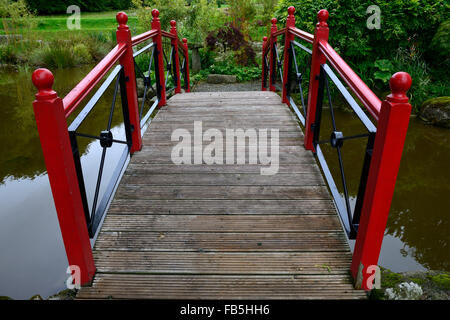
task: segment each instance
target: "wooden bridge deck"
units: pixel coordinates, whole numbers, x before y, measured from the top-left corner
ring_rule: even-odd
[[[224,92],[220,93],[193,93],[174,96],[158,113],[144,136],[144,149],[133,156],[117,191],[94,247],[94,254],[97,271],[92,287],[81,288],[77,296],[82,299],[113,298],[190,299],[347,299],[367,297],[363,291],[354,290],[349,272],[351,253],[332,201],[312,154],[303,148],[303,136],[293,114],[275,93],[268,92]],[[174,165],[171,160],[172,147],[177,143],[171,141],[172,130],[183,127],[193,133],[193,121],[203,121],[203,129],[216,128],[224,132],[225,128],[280,129],[280,162],[278,175],[266,176],[260,174],[261,165]]]

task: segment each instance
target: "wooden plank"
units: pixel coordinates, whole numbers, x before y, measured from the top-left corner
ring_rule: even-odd
[[[278,274],[282,275],[323,274],[348,274],[348,265],[351,260],[351,254],[344,252],[313,252],[291,253],[225,253],[205,252],[201,253],[193,252],[162,252],[134,251],[130,252],[110,251],[95,251],[94,255],[97,272],[108,273],[131,273],[150,274],[154,273],[175,274],[210,274],[234,275],[238,274],[269,275]]]
[[[132,161],[127,168],[126,173],[132,175],[172,174],[182,174],[205,173],[240,174],[260,174],[260,169],[265,166],[259,165],[251,165],[247,164],[243,165],[220,165],[216,164],[210,165],[186,165],[164,164],[153,163],[149,164]],[[302,164],[280,164],[278,170],[278,174],[291,174],[314,173],[320,176],[320,171],[318,167],[315,163],[306,163]]]
[[[337,252],[349,252],[349,248],[345,235],[341,232],[332,232],[272,233],[268,232],[262,233],[239,233],[181,232],[109,232],[102,230],[95,244],[95,250],[132,251],[161,251],[202,252]]]
[[[183,200],[153,200],[137,199],[131,202],[127,199],[115,199],[107,214],[140,214],[144,215],[161,214],[169,214],[173,215],[180,214],[230,214],[273,215],[292,214],[301,215],[316,214],[335,214],[335,208],[333,203],[330,199],[320,200]]]
[[[295,122],[296,120],[295,116],[286,114],[284,115],[270,115],[266,114],[248,115],[235,114],[231,115],[221,116],[217,115],[213,112],[204,114],[199,119],[199,115],[182,115],[165,113],[163,114],[157,114],[153,120],[154,122],[158,122],[165,121],[163,122],[182,121],[200,121],[198,120],[207,121],[216,121],[220,119],[231,121],[236,121],[240,119],[242,121],[251,121],[256,122],[259,120],[266,120],[264,121],[272,120],[275,124],[280,121],[285,121],[290,120]]]
[[[284,106],[279,104],[253,105],[248,105],[244,106],[238,101],[224,105],[219,102],[215,102],[187,105],[179,105],[175,107],[168,106],[161,109],[158,113],[161,114],[169,114],[178,115],[195,114],[201,116],[212,111],[214,114],[221,115],[233,115],[237,114],[242,115],[247,115],[258,116],[259,114],[274,115],[291,115],[290,110]]]
[[[320,175],[314,173],[288,174],[277,174],[272,176],[253,174],[217,174],[213,173],[199,174],[154,174],[150,175],[132,174],[128,172],[121,178],[124,184],[156,186],[185,186],[189,185],[200,186],[218,185],[227,186],[283,186],[287,185],[296,186],[314,186],[325,185],[324,181]]]
[[[133,155],[133,162],[143,164],[172,164],[174,163],[172,158],[173,146],[163,146],[148,146],[140,152]],[[305,151],[303,147],[298,145],[296,146],[279,146],[279,155],[278,160],[280,165],[293,164],[315,164],[316,162],[313,155],[309,152]],[[225,146],[221,159],[224,165],[231,166],[237,164],[237,146],[235,146],[234,157],[234,161],[231,163],[227,163],[226,157],[228,153]],[[191,156],[187,159],[192,162],[188,163],[194,165],[194,152],[202,152],[205,150],[200,147],[191,147]],[[245,164],[249,164],[249,158],[248,151],[251,146],[245,146]],[[262,167],[270,167],[270,165],[259,165]],[[203,159],[202,164],[207,164]]]
[[[143,231],[156,232],[222,232],[254,232],[258,233],[269,232],[274,233],[278,232],[282,233],[295,232],[321,232],[340,231],[341,227],[340,223],[336,215],[265,215],[263,218],[257,215],[179,215],[124,215],[114,215],[105,220],[102,229],[104,231],[135,231],[139,232]]]
[[[229,129],[248,129],[246,128],[263,129],[269,128],[278,129],[280,132],[285,131],[290,131],[299,132],[300,128],[298,124],[292,121],[291,119],[287,120],[274,121],[270,119],[260,119],[256,118],[254,119],[237,119],[236,121],[213,119],[215,120],[206,120],[202,119],[202,127],[206,130],[211,128],[215,128],[221,130],[228,128]],[[146,137],[156,131],[170,132],[181,127],[182,128],[193,128],[193,121],[192,121],[182,119],[178,121],[162,122],[153,121],[151,122],[147,131]]]
[[[228,199],[232,200],[245,199],[260,200],[271,199],[314,199],[318,200],[323,199],[329,199],[328,190],[323,186],[287,186],[283,187],[273,186],[159,186],[133,185],[127,184],[118,189],[116,194],[116,198],[121,199],[192,199]]]
[[[192,275],[168,275],[98,274],[95,278],[92,288],[81,288],[77,298],[86,299],[100,298],[131,299],[141,298],[146,299],[246,299],[263,300],[268,298],[273,299],[359,299],[367,298],[365,292],[353,290],[350,280],[350,276],[337,275],[273,276],[248,276]]]

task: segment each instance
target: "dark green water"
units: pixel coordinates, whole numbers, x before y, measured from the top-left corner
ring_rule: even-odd
[[[18,298],[28,298],[37,293],[47,296],[65,288],[67,262],[43,158],[32,107],[35,91],[30,79],[31,72],[21,74],[4,72],[0,73],[0,294]],[[411,119],[410,125],[379,264],[395,271],[434,269],[450,271],[450,183],[450,131],[425,125],[417,119]],[[363,141],[346,141],[343,150],[345,167],[351,195],[356,195],[364,146]],[[83,155],[82,159],[88,194],[93,193],[101,150],[98,143],[89,140],[79,141]],[[55,89],[62,97],[88,73],[90,67],[69,70],[55,71]],[[111,94],[111,89],[83,127],[82,132],[94,134],[105,129]],[[351,113],[337,111],[338,126],[346,134],[365,132]],[[115,138],[120,138],[123,133],[120,108],[116,110],[113,123]],[[121,148],[108,150],[110,159],[105,173],[106,179],[115,165],[114,160],[118,158]],[[338,165],[334,150],[325,148],[324,152],[328,160],[332,172],[337,173]],[[339,176],[335,174],[335,180],[339,181]],[[330,135],[323,129],[324,136]],[[325,122],[328,113],[324,112]]]

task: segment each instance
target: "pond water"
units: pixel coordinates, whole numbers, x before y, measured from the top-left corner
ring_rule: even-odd
[[[26,299],[36,294],[47,297],[65,288],[67,261],[37,132],[32,107],[32,102],[36,91],[30,80],[31,71],[27,73],[11,73],[2,71],[0,75],[0,296],[4,295],[19,299]],[[450,219],[449,215],[450,201],[450,131],[425,125],[419,120],[412,118],[410,125],[379,264],[397,272],[411,270],[450,270]],[[86,139],[79,141],[88,194],[92,194],[96,180],[101,150],[98,142]],[[360,141],[346,141],[343,151],[351,196],[355,197],[360,171],[360,159],[365,145]],[[90,66],[68,70],[55,70],[55,89],[62,97],[88,73]],[[112,94],[110,90],[82,128],[82,132],[94,134],[105,129]],[[345,128],[344,133],[362,130],[351,113],[337,111],[338,122]],[[124,137],[120,109],[116,110],[113,122],[114,137],[120,139]],[[337,172],[337,161],[333,151],[325,148],[324,152],[333,172]],[[117,161],[122,149],[112,147],[108,152],[108,156]],[[114,161],[106,161],[105,182],[115,166]]]

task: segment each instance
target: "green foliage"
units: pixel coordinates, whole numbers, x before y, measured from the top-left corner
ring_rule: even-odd
[[[330,31],[329,42],[344,59],[361,77],[368,85],[376,85],[383,91],[389,91],[388,82],[393,73],[403,71],[410,73],[413,79],[413,83],[410,94],[412,104],[417,106],[429,97],[448,89],[448,82],[444,73],[445,68],[437,67],[438,61],[433,54],[433,48],[430,44],[433,36],[441,23],[449,17],[450,5],[444,0],[350,0],[346,1],[330,0],[280,0],[275,14],[282,26],[285,22],[287,15],[287,8],[292,5],[296,7],[296,26],[300,29],[313,33],[317,18],[317,12],[321,9],[327,9],[330,14],[328,21]],[[372,15],[365,12],[370,5],[378,5],[381,10],[381,28],[371,30],[367,28],[367,19]],[[447,46],[449,41],[436,40]]]
[[[424,53],[424,48],[428,46],[430,39],[439,25],[449,13],[449,8],[445,0],[397,0],[393,1],[381,0],[350,0],[346,1],[330,0],[280,0],[276,13],[277,17],[282,24],[286,21],[287,9],[290,5],[294,5],[297,9],[295,14],[297,27],[312,33],[317,20],[316,14],[321,9],[326,9],[331,13],[328,22],[330,29],[330,42],[346,58],[352,57],[354,63],[363,60],[368,57],[386,58],[400,46],[406,47],[413,45],[418,46]],[[365,12],[370,5],[378,5],[381,10],[381,30],[368,30],[366,23],[370,15]]]
[[[446,273],[445,273],[437,275],[431,276],[428,278],[436,284],[448,290],[450,290],[450,275]]]
[[[430,49],[435,53],[442,59],[449,60],[450,58],[450,20],[445,20],[439,27],[431,42]]]
[[[202,44],[208,33],[222,25],[225,21],[225,16],[222,11],[218,10],[214,1],[202,0],[191,0],[189,7],[186,0],[173,0],[169,2],[165,0],[132,0],[133,8],[135,8],[139,23],[139,31],[149,30],[151,26],[152,15],[151,14],[152,9],[157,8],[160,12],[161,27],[165,30],[170,30],[169,21],[173,20],[177,21],[177,30],[179,34],[188,39],[189,43]]]
[[[376,61],[375,62],[375,67],[379,70],[374,73],[374,78],[378,80],[381,80],[384,84],[388,84],[390,79],[392,75],[393,65],[390,60],[385,59],[381,59]]]
[[[201,71],[202,77],[206,77],[209,74],[218,74],[231,75],[235,75],[239,82],[251,81],[252,80],[259,79],[261,75],[261,71],[260,67],[247,67],[234,64],[226,62],[221,62],[213,64],[208,68]]]
[[[221,11],[216,9],[216,4],[214,1],[200,0],[192,0],[189,7],[188,6],[186,17],[182,22],[179,29],[181,33],[192,43],[200,44],[204,43],[206,36],[209,32],[218,28],[224,24],[226,20],[226,16]]]
[[[9,19],[2,19],[3,27],[6,34],[17,34],[19,29],[29,30],[34,26],[35,22],[33,18],[35,13],[27,7],[25,0],[12,1],[10,0],[0,0],[0,17],[7,18]]]
[[[15,64],[17,61],[18,60],[16,51],[14,50],[13,46],[9,45],[1,45],[0,48],[0,63]]]

